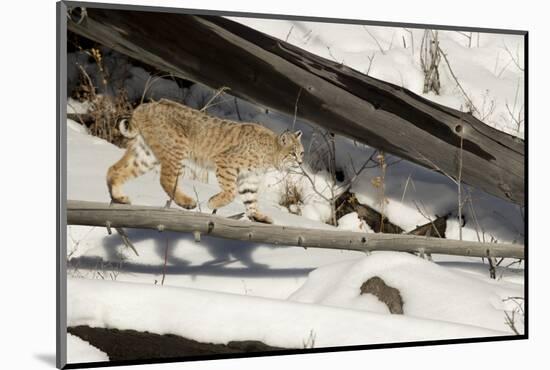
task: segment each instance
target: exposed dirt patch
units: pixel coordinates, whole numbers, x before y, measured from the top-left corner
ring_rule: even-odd
[[[107,354],[111,361],[132,360],[141,360],[165,358],[174,358],[192,356],[200,356],[216,354],[246,353],[282,350],[283,348],[269,346],[259,341],[231,341],[227,345],[221,344],[203,343],[175,335],[168,334],[162,335],[146,332],[140,332],[133,330],[125,330],[98,328],[94,328],[87,326],[68,327],[68,333],[79,337]]]
[[[388,308],[392,314],[403,314],[403,302],[402,298],[398,289],[389,286],[379,277],[376,276],[369,279],[363,283],[360,289],[360,294],[367,294],[369,293],[375,295],[381,302],[385,303]]]

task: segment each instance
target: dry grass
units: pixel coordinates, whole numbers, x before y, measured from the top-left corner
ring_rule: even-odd
[[[90,133],[95,136],[99,137],[120,147],[126,147],[127,140],[120,132],[118,128],[119,122],[123,119],[129,119],[133,110],[132,104],[129,101],[125,89],[120,89],[115,96],[97,94],[96,89],[90,77],[87,73],[84,68],[80,67],[80,84],[74,94],[78,100],[90,102],[90,108],[88,112],[92,119],[92,123],[88,127]]]
[[[121,90],[115,97],[98,95],[91,101],[90,112],[94,119],[92,125],[89,127],[90,133],[106,140],[120,147],[125,147],[127,139],[121,134],[118,128],[119,122],[123,119],[129,119],[132,112],[132,106],[128,101],[124,90]]]
[[[289,210],[289,212],[300,215],[301,213],[301,207],[304,203],[303,194],[303,190],[299,185],[292,181],[287,178],[284,182],[284,191],[279,202],[279,205],[283,206]]]

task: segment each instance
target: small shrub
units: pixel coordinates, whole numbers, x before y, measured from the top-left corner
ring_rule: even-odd
[[[283,191],[280,198],[279,205],[283,206],[289,210],[293,214],[301,215],[301,207],[304,203],[303,195],[303,191],[301,187],[297,183],[292,181],[288,179],[285,179],[284,184]]]
[[[99,137],[120,147],[125,147],[128,139],[121,134],[118,127],[119,123],[122,119],[128,119],[131,117],[132,107],[128,100],[125,90],[120,90],[116,96],[100,95],[96,95],[91,101],[89,114],[93,117],[93,122],[89,128],[91,134]]]

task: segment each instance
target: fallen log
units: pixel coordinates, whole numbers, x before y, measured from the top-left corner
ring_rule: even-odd
[[[136,206],[69,200],[67,204],[67,225],[79,225],[140,228],[162,231],[192,232],[199,241],[201,235],[254,242],[268,243],[278,245],[361,251],[365,252],[376,251],[396,251],[482,257],[493,257],[524,258],[524,247],[518,244],[496,243],[484,243],[435,238],[403,234],[366,233],[331,230],[326,230],[263,224],[253,222],[241,221],[209,214],[181,210],[147,206]]]
[[[176,76],[205,84],[216,89],[225,86],[230,88],[232,94],[291,115],[296,112],[298,117],[331,131],[348,137],[455,178],[461,177],[464,182],[501,198],[524,205],[524,172],[525,162],[523,141],[486,125],[471,115],[435,103],[421,97],[404,88],[365,75],[344,65],[323,58],[240,24],[219,16],[176,14],[157,11],[120,10],[113,6],[110,10],[91,7],[71,9],[68,22],[69,30]],[[461,151],[462,162],[460,166],[458,158]]]
[[[448,215],[442,216],[436,216],[436,219],[429,222],[423,225],[417,227],[408,233],[412,235],[421,235],[442,238],[446,238],[445,234],[447,225],[447,221]]]
[[[358,218],[366,222],[374,232],[381,232],[395,234],[400,234],[404,232],[402,228],[391,222],[384,214],[384,216],[373,208],[363,204],[359,203],[355,195],[348,190],[340,195],[336,201],[335,205],[336,207],[336,217],[337,219],[351,212],[357,212]]]
[[[381,232],[389,234],[401,234],[405,232],[401,227],[391,222],[387,217],[368,205],[359,203],[355,195],[348,190],[340,195],[336,201],[336,217],[337,219],[351,212],[356,212],[359,218],[365,221],[374,232]],[[437,216],[435,220],[431,220],[425,224],[421,225],[410,231],[406,234],[425,236],[440,237],[445,238],[446,222],[448,215]]]

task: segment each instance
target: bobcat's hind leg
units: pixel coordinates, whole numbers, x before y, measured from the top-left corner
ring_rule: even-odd
[[[183,170],[183,165],[181,165],[182,160],[180,161],[169,162],[161,164],[161,175],[160,179],[161,185],[169,197],[179,206],[186,209],[192,209],[196,207],[196,201],[181,191],[178,185],[178,180]]]
[[[225,206],[235,199],[236,193],[237,169],[231,167],[224,163],[217,163],[216,174],[217,179],[220,187],[221,187],[221,192],[211,197],[208,202],[208,207],[213,210],[214,214],[217,210],[217,209]]]
[[[149,171],[157,162],[154,156],[144,143],[142,138],[140,137],[130,143],[127,150],[121,159],[109,168],[107,175],[107,184],[112,201],[116,203],[130,204],[130,199],[122,191],[122,187],[127,181],[142,175]]]

